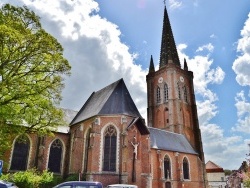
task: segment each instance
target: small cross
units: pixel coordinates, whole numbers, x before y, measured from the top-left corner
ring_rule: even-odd
[[[166,0],[163,0],[164,4],[165,6],[166,4]]]

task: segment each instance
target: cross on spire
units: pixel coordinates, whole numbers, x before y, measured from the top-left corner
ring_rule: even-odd
[[[163,0],[164,5],[166,5],[166,0]]]

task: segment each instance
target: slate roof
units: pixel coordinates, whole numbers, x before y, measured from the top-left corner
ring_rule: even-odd
[[[145,135],[150,134],[149,130],[145,123],[144,119],[141,118],[141,117],[137,117],[133,119],[132,120],[128,125],[127,129],[128,129],[133,125],[135,124],[137,127],[139,131],[142,135]]]
[[[134,117],[141,117],[141,116],[134,102],[131,97],[129,92],[122,78],[119,80],[111,84],[96,92],[93,92],[86,102],[75,117],[70,124],[71,125],[75,124],[82,121],[97,115],[106,115],[119,114],[128,115]]]
[[[184,135],[171,132],[155,128],[150,127],[149,130],[150,132],[151,148],[155,149],[171,151],[179,152],[181,153],[198,154],[193,148]]]

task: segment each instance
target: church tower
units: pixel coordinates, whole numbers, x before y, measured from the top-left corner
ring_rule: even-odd
[[[188,140],[192,146],[198,153],[200,158],[204,163],[204,157],[197,113],[196,103],[193,84],[193,72],[189,71],[186,60],[184,58],[184,66],[182,69],[177,51],[171,27],[166,7],[165,5],[163,23],[161,47],[160,55],[159,70],[155,70],[153,59],[151,55],[149,70],[146,80],[147,80],[148,107],[147,111],[148,115],[148,126],[184,135]]]

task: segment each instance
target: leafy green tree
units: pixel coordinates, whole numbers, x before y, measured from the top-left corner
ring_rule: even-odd
[[[60,43],[43,29],[40,22],[40,18],[32,11],[25,7],[16,7],[9,4],[1,6],[0,13],[0,146],[0,154],[4,152],[3,150],[9,146],[11,138],[17,134],[30,133],[35,132],[39,134],[48,134],[59,125],[63,125],[63,113],[58,107],[61,100],[61,93],[63,86],[63,77],[70,75],[70,66],[68,62],[63,56],[63,49]]]
[[[225,169],[224,171],[226,176],[229,176],[232,172],[232,170]]]

